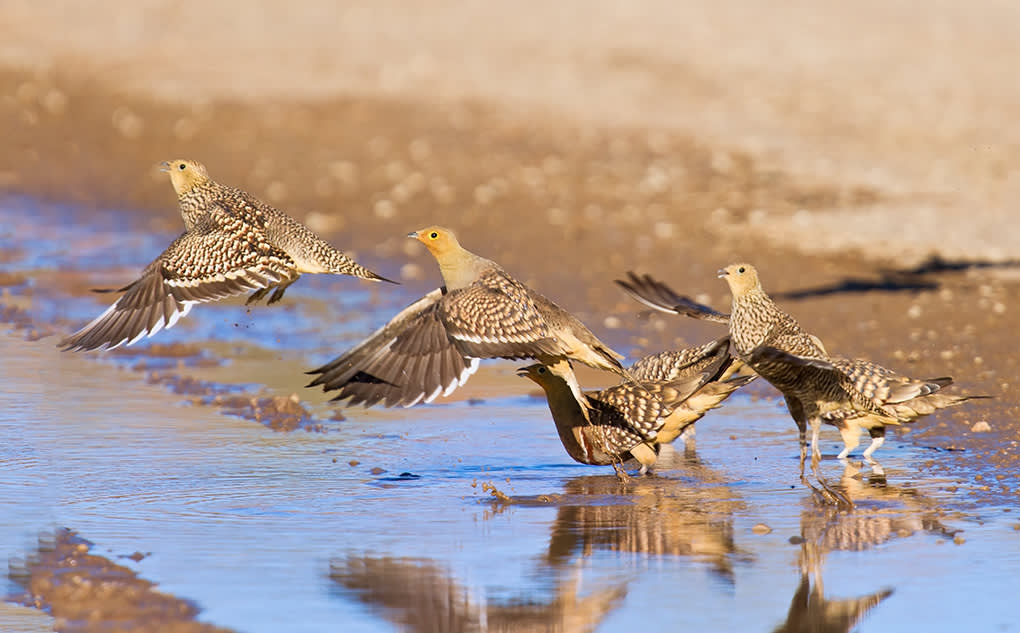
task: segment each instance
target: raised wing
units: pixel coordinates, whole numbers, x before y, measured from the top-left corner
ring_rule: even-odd
[[[564,351],[537,308],[526,287],[497,270],[484,273],[475,283],[448,293],[440,302],[440,315],[449,336],[466,355],[479,358],[535,358],[542,355],[562,355]]]
[[[287,256],[264,243],[253,244],[222,229],[211,216],[207,216],[194,229],[181,235],[154,261],[146,267],[138,280],[119,290],[123,295],[102,314],[84,327],[58,344],[64,351],[111,349],[123,344],[131,344],[146,336],[151,336],[162,329],[171,327],[197,303],[209,302],[275,285],[294,276],[292,264]]]
[[[622,288],[633,298],[644,305],[655,310],[720,323],[729,323],[729,315],[717,311],[706,305],[694,301],[688,297],[679,295],[663,282],[659,281],[647,274],[640,276],[628,271],[628,280],[615,280],[616,284]]]
[[[467,380],[477,369],[478,359],[465,356],[449,337],[437,310],[444,295],[442,289],[435,289],[401,311],[386,324],[352,349],[332,361],[307,373],[319,374],[308,386],[322,385],[324,391],[340,391],[333,401],[349,400],[348,405],[364,404],[367,408],[381,402],[386,407],[399,406],[409,407],[421,402],[429,402],[440,395],[448,395]]]

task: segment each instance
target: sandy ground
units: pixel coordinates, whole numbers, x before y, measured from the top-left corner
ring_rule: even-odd
[[[716,168],[730,164],[732,151],[751,155],[760,171],[792,174],[802,188],[811,183],[835,189],[837,196],[789,198],[790,208],[768,199],[749,202],[760,214],[752,232],[814,253],[855,247],[871,257],[917,259],[935,250],[947,256],[999,260],[1017,256],[1010,212],[1020,190],[1020,134],[1012,124],[1020,113],[1020,85],[1012,80],[1020,53],[1020,6],[1006,0],[917,4],[869,0],[853,3],[794,1],[778,6],[745,0],[708,3],[659,0],[636,3],[604,1],[521,2],[508,9],[468,0],[421,3],[394,0],[336,5],[319,0],[291,3],[224,1],[190,12],[167,0],[90,4],[12,0],[0,8],[0,62],[12,67],[73,76],[83,84],[180,104],[187,113],[228,99],[262,107],[273,101],[325,104],[341,96],[414,102],[417,107],[480,99],[524,123],[523,112],[553,113],[585,127],[633,126],[658,135],[680,132],[708,145]],[[158,134],[161,121],[112,105],[112,126],[143,143]],[[685,187],[683,175],[649,169],[647,187]],[[246,146],[263,160],[283,160],[279,148],[253,137]],[[200,136],[177,146],[201,149],[224,141]],[[175,130],[182,141],[194,127],[185,120]],[[287,107],[263,119],[293,116]],[[237,160],[241,169],[254,169],[256,160]],[[879,196],[854,196],[858,189],[879,192]],[[54,107],[60,99],[43,95],[44,103]],[[745,230],[744,223],[730,222],[729,230]],[[719,207],[736,210],[742,205],[732,201]]]
[[[0,9],[0,121],[7,137],[0,155],[0,189],[69,201],[91,209],[138,208],[160,229],[179,226],[171,189],[154,167],[161,160],[184,155],[205,161],[215,179],[250,190],[297,215],[382,273],[422,288],[438,279],[432,262],[402,236],[428,223],[455,226],[466,246],[494,258],[619,341],[646,349],[719,335],[710,325],[669,320],[633,321],[637,309],[609,282],[631,268],[654,273],[680,290],[725,309],[728,295],[713,271],[737,258],[756,262],[769,289],[836,353],[870,358],[923,377],[954,374],[961,390],[996,396],[917,425],[918,440],[1017,466],[1014,321],[1017,308],[1016,227],[1012,205],[1020,190],[1020,85],[1014,80],[1020,5],[1004,1],[928,4],[920,12],[909,3],[786,3],[779,10],[756,2],[523,2],[506,11],[485,3],[448,1],[423,5],[395,0],[336,8],[332,3],[220,3],[197,12],[163,1],[79,4],[10,1]],[[992,432],[970,433],[983,420]]]

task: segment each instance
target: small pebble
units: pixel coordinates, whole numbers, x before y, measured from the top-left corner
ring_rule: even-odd
[[[959,545],[965,544],[966,540],[962,535],[956,535],[953,540],[954,544]]]
[[[772,529],[764,523],[758,523],[752,527],[751,531],[755,534],[763,535],[771,533]]]
[[[382,474],[382,473],[386,472],[384,468],[378,467],[373,467],[370,471],[371,474],[376,475]]]
[[[971,426],[971,431],[975,433],[982,433],[991,431],[990,425],[985,421],[980,421]]]

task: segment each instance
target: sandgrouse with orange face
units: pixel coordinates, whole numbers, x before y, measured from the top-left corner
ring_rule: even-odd
[[[349,404],[409,406],[451,393],[476,370],[480,358],[534,359],[551,366],[576,361],[624,376],[628,375],[620,363],[621,356],[602,342],[576,317],[510,275],[500,265],[463,248],[452,231],[434,225],[408,235],[424,244],[438,263],[444,284],[410,305],[364,341],[336,359],[308,373],[318,375],[309,385],[339,392],[334,400],[349,400]],[[583,402],[576,380],[571,391]]]

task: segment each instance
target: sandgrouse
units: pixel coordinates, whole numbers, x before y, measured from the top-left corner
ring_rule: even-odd
[[[253,291],[247,303],[256,302],[272,291],[268,304],[279,302],[287,288],[304,273],[329,273],[350,275],[364,279],[389,281],[355,262],[296,220],[248,193],[213,181],[202,164],[188,160],[172,160],[161,164],[162,171],[169,172],[186,230],[144,270],[138,280],[120,289],[121,297],[100,316],[57,345],[65,350],[111,349],[123,344],[131,344],[162,329],[171,327],[195,305]]]
[[[736,389],[752,380],[753,376],[732,376],[741,363],[734,363],[728,352],[728,336],[696,348],[661,353],[643,358],[630,368],[630,374],[641,383],[627,382],[598,391],[584,393],[584,404],[577,399],[571,388],[576,381],[565,364],[550,367],[540,363],[521,368],[517,373],[532,380],[544,390],[558,434],[566,451],[576,462],[595,465],[619,465],[631,458],[640,463],[642,474],[655,464],[660,446],[671,442],[709,410],[715,408]]]
[[[676,294],[668,286],[649,277],[630,276],[629,280],[617,282],[645,305],[661,310],[729,324],[735,355],[781,391],[801,434],[802,458],[806,444],[805,432],[809,422],[812,428],[812,455],[818,456],[818,431],[822,422],[837,426],[844,441],[841,459],[859,445],[860,430],[868,430],[873,442],[863,453],[868,459],[884,441],[886,426],[907,423],[936,410],[983,396],[952,396],[939,391],[953,382],[949,377],[921,380],[909,378],[870,361],[829,356],[818,338],[803,331],[794,318],[779,308],[763,290],[755,268],[747,263],[729,265],[719,273],[727,281],[733,297],[732,314],[723,314]]]
[[[619,360],[621,356],[603,343],[574,316],[517,280],[496,263],[465,250],[450,229],[434,226],[407,235],[423,243],[437,260],[444,284],[401,311],[392,320],[351,350],[309,373],[318,375],[308,386],[322,385],[325,391],[338,390],[335,401],[350,399],[348,404],[412,406],[452,392],[470,377],[481,358],[532,359],[553,366],[573,360],[627,377]],[[571,388],[580,400],[580,389],[575,382]]]

